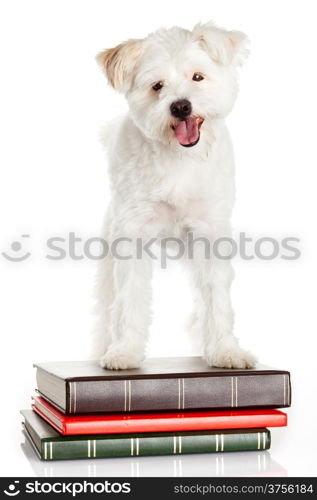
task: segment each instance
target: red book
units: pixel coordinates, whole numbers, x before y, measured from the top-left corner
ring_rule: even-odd
[[[63,435],[96,434],[136,433],[205,430],[256,428],[287,426],[287,415],[279,410],[271,410],[267,409],[259,410],[211,411],[168,412],[133,414],[99,414],[68,416],[62,413],[41,397],[34,397],[32,408],[53,427]]]

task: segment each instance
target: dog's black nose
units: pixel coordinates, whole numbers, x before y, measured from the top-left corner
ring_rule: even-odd
[[[186,99],[182,99],[174,102],[171,104],[170,109],[172,116],[181,120],[185,119],[191,114],[192,110],[192,106],[190,102]]]

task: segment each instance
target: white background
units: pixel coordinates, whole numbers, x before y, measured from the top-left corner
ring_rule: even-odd
[[[1,174],[0,187],[0,251],[15,256],[30,250],[31,256],[23,262],[15,263],[0,255],[1,325],[1,475],[60,474],[61,470],[51,465],[48,472],[37,462],[28,461],[20,449],[21,438],[19,409],[28,407],[35,384],[32,363],[38,361],[86,358],[92,324],[92,288],[96,262],[88,260],[51,261],[45,258],[47,237],[65,236],[71,231],[84,238],[97,235],[109,196],[104,154],[98,140],[98,131],[101,124],[125,108],[124,100],[109,88],[94,59],[96,52],[130,37],[141,37],[161,26],[180,25],[189,29],[197,22],[211,19],[224,27],[245,31],[251,39],[251,56],[241,72],[241,92],[229,123],[235,147],[237,168],[237,200],[234,215],[234,230],[247,232],[255,237],[269,235],[280,239],[289,235],[301,238],[302,258],[297,261],[235,261],[236,277],[233,290],[237,334],[243,345],[254,351],[262,363],[291,371],[293,384],[293,406],[289,411],[289,428],[273,431],[272,449],[266,459],[281,465],[273,466],[272,474],[309,475],[316,474],[316,307],[316,114],[316,16],[314,1],[266,0],[124,1],[90,0],[9,0],[1,2],[0,18],[1,84],[0,101]],[[190,308],[190,298],[181,269],[176,265],[166,271],[157,271],[155,279],[155,314],[148,355],[182,355],[198,352],[184,332],[183,321]],[[214,457],[186,457],[173,464],[169,457],[137,463],[120,460],[99,462],[97,474],[185,474],[220,474],[225,472],[233,475],[253,473],[247,464],[253,459],[230,454],[216,461]],[[64,464],[64,474],[96,473],[96,464]],[[24,242],[20,253],[9,249],[13,241]],[[241,460],[247,462],[241,473]]]

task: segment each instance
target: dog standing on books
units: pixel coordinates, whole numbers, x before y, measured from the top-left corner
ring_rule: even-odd
[[[185,257],[184,261],[189,271],[195,294],[195,309],[191,319],[191,328],[202,334],[204,341],[204,357],[210,366],[232,368],[249,368],[255,364],[253,355],[241,349],[233,333],[233,314],[230,298],[230,287],[233,275],[230,260],[206,257],[202,238],[212,240],[231,237],[230,218],[234,197],[234,166],[232,149],[225,119],[234,104],[237,92],[237,69],[245,54],[246,37],[242,32],[219,29],[211,23],[197,25],[192,31],[179,28],[161,29],[144,39],[131,39],[99,54],[98,59],[111,85],[125,96],[129,106],[129,114],[109,126],[105,136],[110,172],[112,199],[104,223],[103,236],[109,244],[117,240],[121,258],[111,255],[102,260],[98,275],[98,346],[101,366],[110,369],[126,369],[138,367],[144,358],[151,316],[151,284],[152,262],[146,253],[140,259],[136,254],[136,241],[141,238],[144,244],[152,238],[177,237],[188,243],[187,234],[192,233],[193,258]]]

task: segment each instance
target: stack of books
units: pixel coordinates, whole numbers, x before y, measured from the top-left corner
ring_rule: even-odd
[[[289,407],[291,402],[290,372],[260,366],[248,370],[211,368],[199,357],[181,357],[176,358],[155,358],[146,360],[140,369],[116,371],[104,370],[95,361],[43,363],[35,365],[37,370],[37,396],[33,397],[32,410],[22,410],[25,432],[39,457],[44,460],[162,455],[239,451],[265,450],[270,448],[271,438],[268,427],[287,426],[287,415],[276,408]]]

